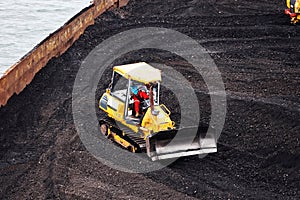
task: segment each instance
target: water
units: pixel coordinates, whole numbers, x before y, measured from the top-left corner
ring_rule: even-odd
[[[9,67],[15,63],[51,33],[58,29],[60,27],[72,17],[84,8],[90,5],[90,0],[13,0],[0,0],[0,23],[1,27],[0,32],[0,77]]]

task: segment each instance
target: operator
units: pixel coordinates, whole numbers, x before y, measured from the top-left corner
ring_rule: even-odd
[[[143,102],[145,100],[149,99],[149,97],[146,91],[142,89],[137,87],[138,86],[132,86],[131,89],[133,95],[132,96],[132,97],[134,101],[134,107],[135,113],[135,117],[139,117],[140,114],[143,114],[141,113],[140,112],[140,106],[142,101]]]

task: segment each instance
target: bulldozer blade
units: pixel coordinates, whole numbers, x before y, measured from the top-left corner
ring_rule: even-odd
[[[216,140],[214,133],[208,133],[198,130],[198,127],[187,127],[182,129],[162,131],[147,137],[146,144],[147,154],[153,161],[180,157],[194,155],[206,154],[215,152],[217,151]]]

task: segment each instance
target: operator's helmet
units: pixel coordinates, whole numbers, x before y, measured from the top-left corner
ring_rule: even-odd
[[[138,87],[134,85],[134,86],[131,87],[131,92],[136,95],[138,94]]]

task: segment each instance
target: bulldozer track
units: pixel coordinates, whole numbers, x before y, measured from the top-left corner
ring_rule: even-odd
[[[112,131],[117,134],[124,139],[133,145],[139,147],[138,152],[143,151],[144,151],[146,146],[146,142],[143,138],[139,137],[138,133],[136,133],[129,128],[119,123],[117,124],[113,119],[106,117],[99,120],[99,122],[100,124],[105,123],[110,126],[111,131]]]

